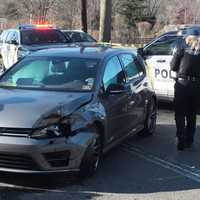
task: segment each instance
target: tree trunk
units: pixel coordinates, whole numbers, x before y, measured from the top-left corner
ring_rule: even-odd
[[[111,24],[112,8],[112,0],[100,0],[100,29],[99,40],[105,42],[110,42],[111,38]]]
[[[82,26],[82,30],[85,32],[87,32],[87,0],[81,0],[81,16]]]

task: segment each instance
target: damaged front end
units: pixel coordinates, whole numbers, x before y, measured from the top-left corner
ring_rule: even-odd
[[[96,142],[97,134],[90,129],[90,123],[81,111],[81,109],[65,116],[61,109],[56,109],[56,111],[49,113],[41,118],[34,126],[28,137],[14,137],[2,136],[2,140],[0,141],[0,171],[5,171],[23,173],[43,173],[60,172],[64,171],[68,172],[75,171],[79,171],[81,163],[86,152],[89,146]],[[1,159],[2,156],[6,157],[6,159],[10,161],[9,165],[1,165],[3,162]],[[17,165],[16,166],[16,162],[21,163]]]

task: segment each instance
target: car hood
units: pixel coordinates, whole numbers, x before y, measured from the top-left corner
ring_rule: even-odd
[[[64,116],[70,115],[72,113],[83,105],[89,102],[92,98],[92,93],[82,93],[62,92],[40,91],[12,89],[0,89],[0,127],[21,128],[32,128],[36,126],[39,122],[43,120],[44,117],[47,117],[56,112]]]

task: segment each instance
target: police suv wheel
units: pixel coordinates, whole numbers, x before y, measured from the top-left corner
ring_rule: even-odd
[[[154,98],[152,98],[151,101],[150,100],[148,104],[146,118],[144,123],[144,127],[143,131],[139,132],[138,135],[140,136],[144,136],[142,137],[146,136],[153,135],[154,131],[155,132],[157,116],[157,107],[156,102]]]
[[[102,150],[102,145],[101,140],[99,135],[97,133],[97,137],[93,142],[87,149],[84,156],[82,161],[80,167],[79,177],[82,178],[86,178],[91,176],[94,175],[98,168],[100,161]]]

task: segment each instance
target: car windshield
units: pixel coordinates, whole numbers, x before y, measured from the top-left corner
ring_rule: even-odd
[[[66,43],[68,42],[66,38],[63,33],[59,31],[54,29],[37,29],[33,30],[25,30],[21,31],[22,40],[22,44],[26,45],[30,45],[45,44]]]
[[[70,32],[63,32],[65,35],[66,36],[71,39],[72,42],[96,42],[96,40],[89,35],[85,33],[81,32],[72,32],[68,31]]]
[[[21,61],[8,71],[4,74],[0,80],[0,87],[8,87],[26,89],[58,90],[89,91],[93,90],[98,64],[98,60],[94,59],[78,58],[63,58],[57,57],[53,58],[35,57],[30,57]]]

